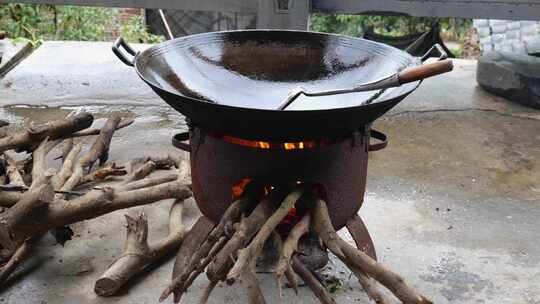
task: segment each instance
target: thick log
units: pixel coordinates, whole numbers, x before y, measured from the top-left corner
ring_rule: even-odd
[[[183,200],[176,200],[171,207],[169,214],[169,232],[167,237],[150,246],[147,239],[148,231],[148,222],[146,216],[141,213],[136,219],[126,215],[127,225],[127,234],[123,253],[105,272],[96,282],[94,289],[97,295],[102,296],[113,296],[131,278],[171,253],[180,246],[185,232],[182,223]]]
[[[52,140],[66,137],[66,136],[76,132],[90,127],[93,121],[93,116],[88,113],[81,113],[71,117],[46,123],[47,124],[30,127],[25,130],[12,135],[0,138],[0,152],[12,149],[22,150],[27,149],[33,144],[38,143],[48,137]]]
[[[32,216],[34,211],[28,216],[19,216],[20,221],[6,220],[0,229],[0,235],[9,235],[14,242],[20,242],[35,235],[43,233],[54,228],[68,225],[73,223],[98,217],[105,214],[118,210],[151,203],[165,199],[174,198],[182,200],[191,196],[191,192],[188,187],[176,181],[146,188],[129,191],[117,191],[113,188],[104,188],[101,190],[95,190],[70,201],[56,200],[52,203],[48,204],[40,204],[46,209],[40,212],[35,212],[37,216]],[[12,209],[17,211],[19,202]],[[6,217],[6,213],[0,216],[1,217]],[[33,191],[28,191],[24,194],[31,193]],[[1,240],[0,244],[5,245]]]

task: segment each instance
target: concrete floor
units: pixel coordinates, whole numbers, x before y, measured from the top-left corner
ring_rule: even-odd
[[[455,72],[425,82],[420,89],[375,124],[375,128],[388,134],[391,142],[387,149],[371,155],[366,201],[360,212],[372,234],[380,260],[404,276],[408,282],[438,303],[540,303],[540,224],[540,112],[522,107],[488,94],[477,87],[475,80],[475,62],[457,60]],[[123,67],[110,53],[109,44],[46,43],[0,82],[0,118],[16,123],[32,121],[41,122],[61,117],[73,109],[84,109],[102,117],[114,112],[138,118],[134,125],[116,133],[111,150],[111,160],[125,161],[135,156],[151,153],[178,153],[170,147],[170,136],[185,129],[184,119],[154,96],[129,68]],[[121,253],[124,236],[122,215],[129,211],[120,211],[100,218],[75,225],[76,237],[62,248],[46,237],[34,256],[5,290],[0,293],[0,303],[153,303],[169,281],[172,265],[172,259],[135,281],[119,297],[99,298],[93,293],[93,284],[110,262]],[[325,272],[344,281],[344,288],[334,294],[338,303],[369,303],[358,284],[334,258]],[[149,214],[151,242],[166,233],[166,217],[170,201],[135,209]],[[210,303],[246,303],[246,296],[242,289],[219,286],[213,293]],[[299,296],[286,289],[284,303],[316,303],[308,288],[301,288]],[[275,283],[271,275],[260,275],[268,303],[278,302]],[[183,303],[195,303],[206,283],[206,278],[200,277],[185,297]],[[191,224],[198,215],[198,211],[191,200],[184,219]]]

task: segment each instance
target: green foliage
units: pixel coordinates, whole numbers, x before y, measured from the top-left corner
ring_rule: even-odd
[[[163,41],[166,39],[160,35],[154,35],[149,33],[142,17],[143,16],[133,16],[123,25],[121,29],[122,37],[129,42],[142,43],[158,43]]]
[[[116,27],[115,17],[116,13],[114,10],[103,8],[88,7],[68,6],[57,6],[54,7],[57,18],[55,36],[54,34],[54,39],[59,40],[74,40],[89,41],[104,40],[108,32]]]
[[[148,33],[142,17],[138,16],[133,17],[124,24],[118,24],[116,10],[108,8],[73,6],[40,5],[30,4],[0,4],[0,30],[7,32],[9,37],[20,40],[30,40],[34,45],[38,45],[44,40],[68,40],[91,41],[102,41],[112,39],[111,35],[119,29],[127,40],[133,42],[156,43],[164,40],[163,36],[153,35]]]
[[[7,32],[10,37],[18,38],[19,37],[28,39],[35,44],[39,44],[43,35],[53,29],[52,24],[47,24],[48,14],[50,6],[46,5],[33,5],[11,4],[0,5],[0,30]]]
[[[443,30],[458,38],[466,34],[472,23],[470,19],[441,18],[417,17],[391,16],[361,15],[333,15],[315,14],[311,16],[311,30],[316,31],[343,34],[358,37],[362,36],[364,31],[369,28],[373,28],[376,33],[397,36],[411,34],[428,30],[434,22],[439,21]]]

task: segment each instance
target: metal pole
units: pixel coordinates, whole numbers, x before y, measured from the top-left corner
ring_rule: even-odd
[[[167,21],[163,11],[164,10],[160,9],[158,11],[165,28],[170,40],[174,39],[173,33],[172,32]]]

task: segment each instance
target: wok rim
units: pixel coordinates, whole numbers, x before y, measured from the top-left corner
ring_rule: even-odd
[[[350,40],[356,40],[373,45],[400,52],[409,56],[415,64],[407,67],[417,66],[422,64],[419,58],[411,55],[404,51],[385,44],[365,39],[340,34],[311,31],[298,30],[276,29],[247,29],[245,30],[238,30],[218,31],[201,33],[179,37],[156,44],[151,47],[136,54],[134,58],[134,68],[138,76],[147,84],[152,88],[171,94],[183,99],[183,101],[198,102],[205,103],[212,106],[227,108],[233,110],[254,111],[258,111],[266,113],[272,113],[277,112],[282,113],[286,112],[293,113],[318,113],[340,111],[362,108],[368,108],[396,103],[395,99],[400,99],[400,101],[415,91],[421,85],[422,80],[406,84],[403,86],[411,87],[400,94],[382,99],[376,98],[372,103],[347,107],[310,110],[303,110],[299,109],[295,110],[264,109],[249,107],[243,107],[213,102],[208,100],[200,99],[184,95],[181,92],[168,90],[157,84],[150,81],[143,76],[139,68],[139,59],[143,56],[150,56],[152,53],[179,42],[180,41],[196,37],[220,35],[239,32],[266,32],[295,33],[312,35],[329,36]]]

